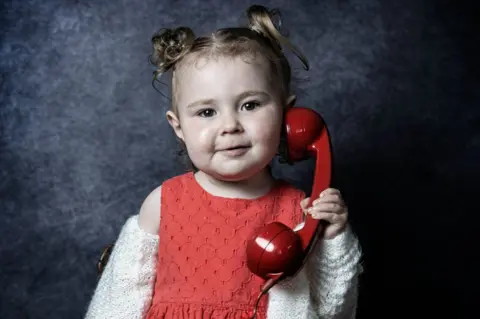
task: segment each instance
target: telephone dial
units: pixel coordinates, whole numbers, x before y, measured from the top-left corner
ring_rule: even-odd
[[[265,226],[252,238],[247,243],[247,266],[251,272],[265,280],[264,284],[257,299],[253,312],[252,319],[256,317],[256,311],[261,297],[265,294],[276,284],[288,277],[293,276],[301,270],[308,258],[310,252],[317,240],[322,235],[324,228],[324,222],[313,218],[307,213],[301,228],[294,230],[279,222],[273,222]],[[313,110],[302,107],[291,107],[286,110],[285,119],[286,150],[283,155],[289,164],[300,161],[312,156],[316,158],[314,178],[312,191],[307,204],[307,208],[311,206],[312,201],[319,197],[321,192],[330,186],[332,171],[332,163],[330,139],[326,126],[321,116]]]

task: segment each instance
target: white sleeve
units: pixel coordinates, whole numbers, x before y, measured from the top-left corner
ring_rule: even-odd
[[[322,239],[318,242],[305,266],[310,288],[310,296],[309,311],[313,315],[308,317],[327,319],[354,319],[356,315],[358,294],[358,277],[363,271],[360,264],[361,254],[361,249],[358,240],[349,226],[343,232],[332,239]]]
[[[117,240],[88,307],[85,319],[108,319],[112,318],[119,319],[139,319],[144,317],[150,306],[155,281],[157,253],[159,240],[159,236],[145,232],[138,226],[138,214],[128,219],[122,229]]]

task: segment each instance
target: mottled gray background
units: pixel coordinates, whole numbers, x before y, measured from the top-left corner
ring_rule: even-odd
[[[330,125],[335,153],[335,186],[342,190],[350,206],[352,222],[365,250],[365,272],[361,285],[359,319],[378,315],[384,318],[430,318],[450,315],[454,318],[474,318],[479,294],[472,274],[479,274],[474,259],[479,257],[477,227],[480,167],[478,43],[480,34],[472,19],[479,14],[470,2],[414,0],[400,1],[361,0],[289,1],[258,1],[281,9],[292,39],[310,59],[311,71],[302,73],[299,61],[292,59],[298,81],[299,104],[317,109]],[[163,115],[169,102],[150,87],[153,68],[147,63],[151,35],[160,28],[186,24],[200,34],[237,23],[250,1],[172,1],[16,0],[1,3],[0,180],[0,318],[82,318],[96,282],[95,263],[103,247],[114,240],[127,217],[137,212],[143,198],[165,179],[183,171],[176,154],[176,143]],[[308,191],[312,172],[311,161],[291,167],[275,166],[275,172]]]

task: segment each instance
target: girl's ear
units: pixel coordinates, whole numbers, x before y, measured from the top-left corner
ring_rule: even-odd
[[[183,141],[184,141],[184,138],[182,129],[178,117],[175,113],[170,110],[166,112],[166,117],[170,125],[173,129],[177,137]]]
[[[295,95],[292,95],[288,97],[286,103],[286,109],[288,109],[292,107],[293,107],[296,102],[296,98],[297,99]]]

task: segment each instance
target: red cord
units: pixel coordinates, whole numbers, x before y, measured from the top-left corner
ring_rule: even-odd
[[[250,319],[255,319],[257,314],[257,310],[262,296],[266,294],[273,286],[285,278],[281,273],[278,277],[272,278],[266,281],[260,292],[258,296]]]
[[[256,317],[258,306],[262,296],[269,290],[266,290],[262,289],[262,290],[258,296],[253,310],[252,317],[251,315],[250,319],[255,319]]]

